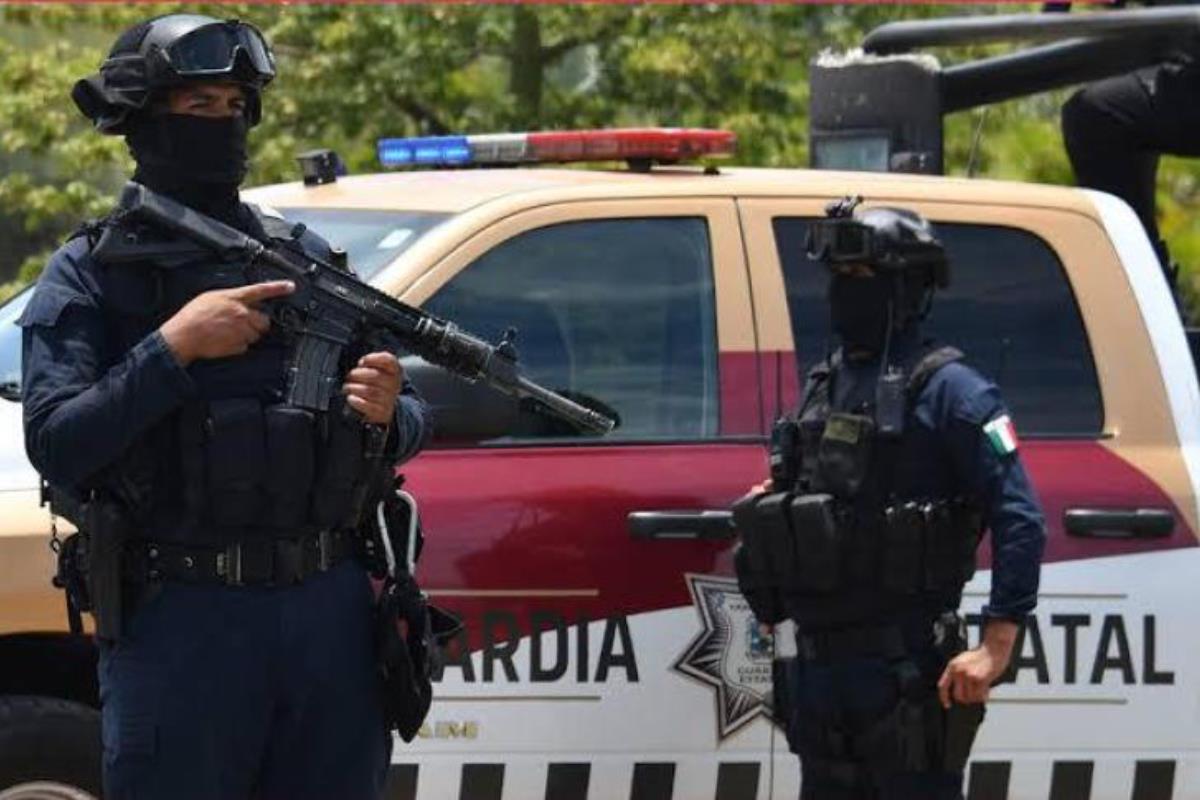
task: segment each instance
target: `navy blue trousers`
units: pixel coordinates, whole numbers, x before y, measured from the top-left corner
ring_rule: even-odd
[[[938,766],[922,770],[909,770],[889,755],[889,741],[880,742],[880,723],[896,711],[901,699],[899,679],[893,665],[881,658],[851,658],[828,662],[792,662],[787,676],[792,703],[787,736],[792,750],[800,755],[802,780],[801,800],[962,800],[963,772],[946,772]],[[934,650],[915,653],[914,660],[926,690],[932,693],[945,662]],[[866,778],[867,783],[847,784],[846,767]]]
[[[280,589],[167,583],[135,611],[120,642],[102,642],[99,669],[103,721],[105,797],[109,800],[307,800],[372,800],[381,796],[392,742],[382,718],[373,663],[370,615],[373,592],[363,567],[349,561],[298,586]]]

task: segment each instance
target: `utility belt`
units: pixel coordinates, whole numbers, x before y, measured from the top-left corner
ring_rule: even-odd
[[[912,501],[888,505],[881,513],[865,517],[831,495],[777,492],[745,496],[734,505],[733,517],[743,545],[737,565],[739,581],[749,592],[812,595],[876,586],[886,593],[911,596],[960,588],[975,572],[975,553],[981,529],[981,516],[966,503],[958,500]]]
[[[123,577],[136,583],[167,581],[234,586],[286,586],[298,584],[318,573],[330,570],[347,559],[361,555],[364,550],[362,536],[353,530],[323,531],[310,534],[278,538],[260,537],[242,539],[223,546],[192,545],[169,542],[134,541],[128,545],[122,563]]]

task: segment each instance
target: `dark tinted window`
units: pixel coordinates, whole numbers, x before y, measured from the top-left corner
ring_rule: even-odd
[[[1100,432],[1104,419],[1093,361],[1078,308],[1059,259],[1043,240],[1025,231],[1011,228],[962,224],[938,224],[935,231],[950,253],[952,287],[937,294],[925,330],[941,341],[965,350],[969,363],[999,384],[1022,434],[1090,434]],[[776,218],[774,227],[787,290],[791,319],[801,370],[823,358],[830,340],[826,291],[829,277],[823,268],[803,255],[807,221],[799,218]]]
[[[535,380],[555,390],[569,390],[595,399],[617,411],[621,422],[609,438],[703,438],[717,434],[717,353],[714,296],[709,240],[706,221],[696,218],[652,218],[586,221],[561,224],[533,230],[502,243],[469,266],[423,305],[426,309],[492,341],[509,325],[518,328],[516,345],[523,368]]]

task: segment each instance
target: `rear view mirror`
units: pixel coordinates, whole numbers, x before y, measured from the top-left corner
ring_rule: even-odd
[[[517,428],[520,411],[518,400],[482,383],[469,383],[441,368],[433,365],[416,356],[408,356],[401,359],[405,372],[432,410],[435,423],[431,442],[435,445],[465,445],[509,435]]]

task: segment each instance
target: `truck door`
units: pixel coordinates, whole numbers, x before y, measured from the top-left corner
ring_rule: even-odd
[[[481,445],[425,452],[406,469],[411,489],[421,500],[429,544],[419,575],[435,601],[463,614],[468,624],[438,682],[428,725],[412,746],[398,746],[392,779],[395,796],[497,798],[765,798],[771,730],[763,715],[771,644],[747,623],[731,570],[732,532],[722,511],[765,473],[752,317],[741,242],[732,200],[573,202],[519,213],[487,227],[430,270],[405,298],[488,338],[513,325],[522,364],[536,381],[605,404],[621,419],[618,428],[604,439],[580,438],[531,416],[516,435]]]
[[[1020,449],[1046,513],[1049,534],[1037,611],[1027,621],[1007,680],[995,689],[969,772],[967,798],[1140,798],[1197,797],[1200,787],[1186,789],[1181,759],[1195,760],[1200,728],[1195,721],[1194,653],[1200,651],[1200,634],[1184,615],[1194,603],[1196,497],[1185,456],[1191,445],[1171,412],[1187,405],[1171,401],[1148,329],[1156,313],[1178,328],[1163,285],[1152,286],[1159,305],[1139,307],[1130,285],[1159,279],[1153,262],[1124,267],[1097,215],[1039,207],[895,201],[930,217],[951,258],[951,288],[935,297],[926,331],[966,351],[969,363],[999,383],[1020,434]],[[789,201],[748,199],[738,202],[746,230],[756,308],[765,349],[785,347],[777,318],[786,315],[795,359],[802,370],[823,357],[829,344],[825,270],[803,256],[806,227],[828,198]],[[990,553],[985,538],[977,576],[967,587],[964,606],[979,636],[978,612],[990,587]],[[799,778],[795,762],[776,768],[778,796],[794,796]],[[1193,409],[1196,383],[1183,363],[1179,379],[1190,381]]]

